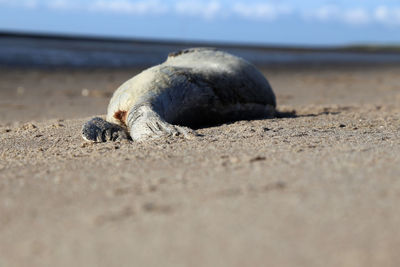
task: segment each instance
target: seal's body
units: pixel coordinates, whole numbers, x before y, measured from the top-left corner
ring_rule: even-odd
[[[127,131],[133,140],[144,140],[150,138],[168,135],[177,135],[181,134],[187,137],[191,136],[192,131],[186,127],[197,127],[238,120],[268,117],[274,114],[276,104],[274,94],[268,82],[260,72],[250,63],[242,59],[224,52],[206,48],[193,48],[170,54],[165,62],[142,72],[126,82],[116,90],[109,103],[106,122],[98,117],[87,122],[83,127],[82,135],[85,140],[100,141],[114,140],[119,137],[128,139]]]

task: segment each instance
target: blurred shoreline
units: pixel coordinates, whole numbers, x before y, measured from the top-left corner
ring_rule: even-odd
[[[192,47],[214,47],[242,57],[259,66],[268,67],[322,67],[326,65],[333,66],[360,66],[364,67],[380,65],[400,65],[400,48],[395,46],[371,46],[319,47],[266,46],[245,44],[221,43],[162,40],[127,39],[92,37],[65,35],[53,35],[10,32],[0,32],[0,67],[35,68],[143,68],[163,62],[170,52]]]

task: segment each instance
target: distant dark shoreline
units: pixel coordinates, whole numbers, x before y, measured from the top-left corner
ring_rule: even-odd
[[[76,41],[114,43],[123,43],[127,44],[131,43],[146,44],[155,44],[197,47],[198,46],[206,46],[220,48],[236,48],[260,50],[273,51],[304,52],[350,52],[373,53],[400,53],[400,45],[363,45],[327,46],[301,46],[279,45],[269,45],[223,42],[215,42],[183,40],[161,39],[130,38],[116,37],[107,37],[94,35],[90,36],[66,34],[42,33],[22,32],[0,31],[0,38],[23,38],[49,40],[68,41]]]
[[[161,63],[167,57],[168,53],[190,47],[198,47],[202,46],[213,47],[224,50],[242,57],[257,65],[264,66],[322,66],[327,64],[334,65],[358,65],[379,64],[400,65],[400,47],[394,46],[366,46],[320,47],[275,46],[247,44],[189,41],[116,38],[107,38],[95,36],[64,35],[31,33],[13,32],[0,31],[0,67],[36,67],[49,68],[56,67],[79,68],[112,68],[145,67]]]

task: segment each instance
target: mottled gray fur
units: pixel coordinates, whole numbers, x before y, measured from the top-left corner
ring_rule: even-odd
[[[107,123],[100,123],[101,118],[95,118],[87,122],[83,127],[82,134],[84,139],[94,141],[115,140],[119,138],[129,138],[125,131],[129,132],[131,138],[138,141],[161,136],[172,135],[182,135],[188,138],[195,135],[193,130],[187,127],[194,128],[238,120],[270,117],[274,115],[276,103],[274,94],[267,80],[252,64],[238,57],[214,49],[204,48],[193,48],[171,54],[164,63],[148,69],[137,75],[125,83],[114,93],[108,108]]]

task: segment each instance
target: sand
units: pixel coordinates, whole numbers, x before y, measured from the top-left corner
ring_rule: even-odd
[[[82,122],[95,115],[104,115],[110,96],[115,88],[138,71],[133,69],[113,70],[60,70],[0,69],[0,266],[297,266],[400,266],[400,93],[400,66],[341,67],[321,68],[270,68],[264,70],[276,94],[279,110],[286,112],[295,111],[297,115],[283,118],[237,122],[198,130],[201,136],[193,140],[170,138],[141,143],[123,142],[95,144],[84,142],[80,135]]]

